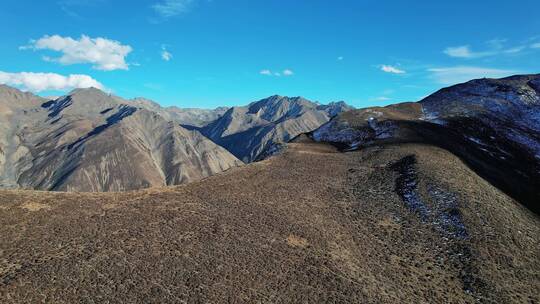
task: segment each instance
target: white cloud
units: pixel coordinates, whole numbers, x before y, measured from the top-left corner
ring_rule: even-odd
[[[381,97],[376,97],[375,100],[378,101],[387,101],[391,99],[391,98],[383,96],[379,96]]]
[[[164,0],[151,6],[157,14],[161,17],[167,19],[179,15],[188,11],[194,0]]]
[[[162,59],[166,61],[170,61],[172,59],[173,55],[169,52],[167,50],[163,50],[161,54]]]
[[[290,76],[294,75],[294,71],[290,69],[286,69],[281,72],[273,72],[272,70],[266,69],[264,69],[260,71],[259,74],[267,76],[274,76],[278,77],[285,76]]]
[[[165,45],[163,45],[162,48],[161,56],[164,61],[170,61],[173,57],[173,55],[167,50]]]
[[[484,68],[480,67],[466,66],[457,66],[453,67],[436,68],[428,69],[428,71],[432,73],[432,77],[440,84],[449,85],[465,82],[473,79],[482,78],[499,78],[508,76],[519,73],[519,71],[502,69]]]
[[[58,62],[67,65],[81,63],[91,63],[95,69],[108,71],[120,69],[127,70],[129,65],[125,62],[125,58],[133,49],[128,45],[122,45],[120,42],[99,37],[97,38],[91,38],[83,34],[79,40],[74,39],[70,37],[62,37],[58,35],[48,36],[47,35],[39,39],[30,41],[30,45],[19,48],[22,49],[45,50],[50,50],[63,53],[59,58],[44,57],[46,60]]]
[[[382,65],[381,68],[381,70],[387,73],[402,74],[406,73],[407,72],[396,67],[388,65]]]
[[[344,57],[342,56],[340,56],[336,58],[338,59],[336,60],[340,61],[344,60]]]
[[[294,75],[294,72],[293,71],[289,69],[286,69],[282,72],[284,76],[290,76]]]
[[[443,52],[447,55],[451,57],[467,59],[481,58],[490,56],[518,54],[519,53],[528,47],[524,45],[518,45],[511,47],[507,47],[505,46],[507,39],[494,39],[486,42],[489,48],[485,51],[473,51],[469,45],[465,45],[452,47],[447,47]]]
[[[465,46],[449,47],[444,50],[445,54],[451,57],[462,58],[478,58],[493,55],[493,52],[473,52],[468,45],[463,45]]]
[[[526,46],[521,45],[523,46],[518,46],[508,49],[504,50],[503,52],[506,54],[515,54],[520,52],[526,48]]]
[[[540,48],[540,41],[539,43],[535,43],[531,45],[531,48]]]
[[[104,90],[104,86],[99,82],[88,75],[74,74],[66,76],[53,73],[35,73],[31,72],[9,73],[0,71],[0,84],[14,86],[26,91],[39,92],[49,90],[61,90],[59,91],[70,90],[76,88],[86,88],[93,87]]]

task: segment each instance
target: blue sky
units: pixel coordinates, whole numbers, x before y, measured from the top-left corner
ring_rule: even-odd
[[[205,107],[240,105],[275,94],[304,97],[324,103],[337,100],[344,100],[357,107],[387,104],[402,101],[416,101],[442,87],[469,79],[481,77],[501,77],[515,73],[540,73],[540,31],[539,4],[537,0],[507,1],[445,1],[297,0],[149,0],[145,1],[107,0],[3,0],[0,12],[0,34],[3,38],[0,47],[0,82],[46,95],[62,94],[73,88],[94,85],[126,98],[145,96],[166,106]]]

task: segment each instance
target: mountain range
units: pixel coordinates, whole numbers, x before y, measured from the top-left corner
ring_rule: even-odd
[[[93,88],[75,90],[64,96],[49,100],[5,86],[0,86],[0,125],[3,129],[0,141],[0,186],[4,188],[20,188],[63,191],[119,191],[178,184],[200,179],[255,159],[260,152],[274,143],[281,143],[299,134],[313,130],[329,120],[331,116],[350,108],[343,103],[319,105],[301,98],[292,99],[271,97],[245,107],[206,109],[182,109],[175,107],[164,108],[152,101],[142,98],[127,100]],[[222,136],[240,133],[241,129],[249,132],[235,135],[238,141],[246,145],[232,146],[228,137],[222,140]],[[261,134],[251,138],[254,133]]]
[[[263,153],[277,144],[284,143],[301,134],[315,130],[331,118],[339,113],[353,109],[352,107],[343,102],[335,102],[325,105],[314,103],[301,97],[290,98],[276,95],[252,103],[244,107],[235,107],[231,108],[216,120],[200,129],[203,134],[218,144],[224,147],[238,158],[247,163],[254,161]]]
[[[307,134],[316,141],[329,142],[347,151],[390,142],[424,142],[447,150],[461,158],[478,174],[534,211],[539,213],[540,189],[540,75],[519,75],[502,79],[480,79],[442,89],[418,102],[409,102],[355,110],[344,102],[335,102],[324,105],[299,97],[272,96],[240,107],[209,109],[182,109],[175,107],[164,108],[157,103],[144,98],[124,99],[93,88],[75,90],[66,95],[50,100],[6,86],[0,86],[0,125],[4,131],[0,136],[0,186],[4,188],[20,188],[65,191],[118,191],[179,184],[197,180],[248,163],[261,160],[276,154],[287,147],[286,143],[302,134]]]

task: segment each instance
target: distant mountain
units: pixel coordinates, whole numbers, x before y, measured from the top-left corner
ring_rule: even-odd
[[[79,89],[55,100],[47,100],[2,85],[0,89],[0,125],[3,131],[0,135],[0,185],[4,187],[17,187],[50,190],[87,191],[116,191],[175,184],[196,180],[241,164],[234,156],[196,131],[186,130],[155,105],[156,109],[139,101],[134,102],[110,95],[96,89]]]
[[[187,127],[201,127],[221,117],[229,108],[227,107],[220,107],[213,109],[185,108],[179,108],[175,106],[167,107],[162,107],[156,102],[143,98],[136,98],[131,100],[130,101],[135,105],[158,113],[166,119],[172,121],[176,122]]]
[[[461,158],[480,175],[534,211],[540,214],[540,74],[515,76],[501,79],[480,79],[442,89],[417,103],[405,103],[382,107],[376,107],[347,112],[337,116],[331,121],[312,133],[312,137],[319,141],[332,142],[348,150],[374,145],[414,142],[422,142],[432,144],[445,148]]]
[[[301,97],[292,98],[275,95],[252,103],[243,107],[232,107],[224,114],[220,118],[200,129],[202,133],[220,145],[245,162],[250,162],[255,160],[263,153],[277,144],[286,142],[300,134],[314,130],[329,120],[332,116],[353,108],[342,102],[337,102],[326,105],[315,103]]]
[[[207,109],[182,109],[175,107],[162,107],[155,102],[142,98],[127,100],[103,92],[97,89],[77,89],[67,95],[54,99],[38,97],[3,85],[0,89],[0,124],[4,131],[0,135],[0,187],[79,191],[114,191],[136,189],[153,186],[177,184],[194,180],[217,173],[242,163],[237,157],[247,162],[255,160],[262,155],[266,155],[279,145],[300,134],[316,129],[335,115],[352,108],[343,102],[321,105],[299,97],[293,98],[275,96],[255,102],[245,107]]]

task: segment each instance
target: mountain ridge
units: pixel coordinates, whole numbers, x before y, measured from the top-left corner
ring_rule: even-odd
[[[259,158],[260,154],[269,149],[272,145],[284,143],[298,135],[313,130],[329,120],[331,116],[353,108],[343,102],[321,105],[301,97],[289,97],[274,95],[267,98],[256,101],[241,107],[232,107],[221,117],[200,129],[202,133],[215,142],[227,149],[237,157],[245,162],[251,162]]]
[[[196,131],[183,129],[179,124],[173,123],[157,113],[116,96],[111,95],[95,88],[74,90],[67,95],[56,99],[47,101],[39,98],[29,108],[20,110],[16,113],[4,111],[0,124],[9,125],[12,131],[0,144],[2,154],[0,182],[5,187],[18,187],[51,190],[90,191],[113,191],[130,190],[153,186],[160,186],[182,183],[202,178],[241,164],[235,157],[200,134]],[[7,108],[18,108],[8,103]],[[25,96],[35,98],[27,92]],[[8,119],[8,115],[16,118]]]
[[[141,159],[140,164],[156,163],[136,173],[129,171],[124,174],[132,179],[146,171],[158,170],[149,181],[141,181],[127,188],[132,189],[160,184],[167,185],[189,181],[216,173],[241,163],[223,153],[222,148],[244,162],[258,161],[275,154],[290,140],[306,132],[318,140],[346,146],[353,149],[380,142],[416,140],[425,140],[448,149],[461,156],[472,153],[474,159],[465,157],[476,166],[485,167],[484,176],[507,191],[516,185],[508,180],[520,176],[538,176],[540,153],[540,101],[538,93],[540,86],[540,75],[517,75],[501,79],[478,79],[439,90],[418,102],[354,110],[343,101],[323,105],[303,98],[275,95],[252,102],[245,106],[209,110],[191,109],[185,111],[175,107],[164,108],[151,100],[140,98],[126,100],[94,88],[74,90],[67,95],[53,100],[48,100],[5,86],[0,91],[0,113],[4,119],[0,121],[7,131],[0,143],[0,172],[4,177],[1,183],[8,187],[22,184],[26,187],[42,187],[57,188],[56,184],[42,179],[65,180],[79,165],[70,158],[83,157],[74,151],[107,131],[120,139],[123,146],[141,146],[151,156]],[[175,173],[162,166],[173,166],[192,153],[198,154],[195,148],[207,140],[211,141],[201,145],[225,159],[229,165],[221,166],[220,158],[210,157],[214,165],[206,166],[198,160],[192,159],[199,167],[199,172],[188,170],[178,176],[179,167]],[[14,179],[6,180],[5,176],[13,176],[17,170],[28,170],[31,163],[42,164],[48,158],[42,155],[64,146],[71,152],[54,153],[56,158],[65,158],[65,163],[55,176],[42,177],[47,170],[40,170],[39,174],[27,172]],[[177,150],[173,147],[155,142],[154,135],[166,141],[173,141],[184,138],[194,141],[189,153],[179,152],[180,158],[169,155],[159,149]],[[49,135],[41,138],[28,132],[33,120],[42,122],[41,132],[50,127]],[[435,136],[436,131],[441,133],[465,148],[461,149],[449,147]],[[508,157],[507,153],[514,153],[537,165],[531,167],[521,166],[515,157]],[[108,182],[101,181],[98,190],[123,189],[124,186],[106,187],[104,183],[111,183],[117,176],[105,178]],[[519,191],[529,193],[525,196],[536,197],[533,188],[518,186]],[[15,125],[10,119],[16,111],[21,118]],[[503,164],[502,169],[493,169],[496,157]],[[38,155],[37,162],[23,156],[29,153]],[[510,177],[501,176],[504,170],[511,172]],[[155,135],[148,134],[147,128],[157,131]],[[490,164],[481,159],[485,153]],[[26,140],[36,146],[22,144]],[[455,134],[458,130],[467,136]],[[510,171],[512,165],[520,167]],[[139,136],[132,139],[130,133]],[[36,119],[28,119],[28,114]],[[493,149],[485,147],[488,143]],[[144,124],[151,121],[150,126]]]
[[[0,186],[6,188],[25,188],[51,190],[88,191],[113,191],[130,190],[154,186],[172,185],[192,181],[223,171],[243,163],[228,152],[241,154],[251,147],[257,147],[246,161],[256,160],[261,153],[276,144],[282,144],[297,135],[316,128],[329,119],[330,115],[350,108],[343,101],[322,105],[300,97],[289,98],[277,95],[251,103],[244,107],[220,107],[212,110],[202,109],[182,109],[175,107],[164,108],[152,100],[141,98],[127,100],[96,88],[75,89],[63,96],[53,99],[46,99],[4,85],[0,93],[0,109],[0,124],[6,129],[0,142]],[[209,138],[206,129],[224,123],[223,131],[216,133],[218,137],[228,133],[246,146],[240,145],[235,149]]]
[[[540,111],[540,74],[533,75],[518,75],[500,79],[479,79],[442,89],[416,103],[404,103],[387,106],[361,109],[340,114],[328,123],[311,133],[312,138],[318,141],[331,142],[347,150],[354,150],[380,144],[415,142],[426,142],[448,150],[460,157],[480,175],[535,212],[540,213],[540,156],[540,137],[539,133]]]

